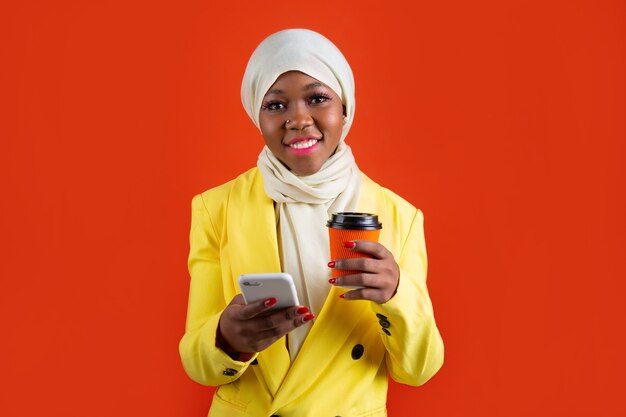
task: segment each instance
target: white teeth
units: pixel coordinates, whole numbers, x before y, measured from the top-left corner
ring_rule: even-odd
[[[291,148],[300,149],[304,149],[309,148],[316,144],[319,141],[315,139],[310,139],[310,140],[298,142],[293,144],[289,145]]]

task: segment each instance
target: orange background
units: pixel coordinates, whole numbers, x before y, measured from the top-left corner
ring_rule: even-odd
[[[0,301],[0,416],[206,416],[212,391],[188,380],[180,364],[176,345],[183,332],[188,286],[186,263],[191,196],[234,177],[254,164],[263,141],[239,104],[239,86],[249,54],[263,37],[285,27],[307,27],[322,32],[339,46],[353,67],[357,83],[357,118],[348,138],[362,170],[424,210],[430,264],[429,286],[446,347],[446,365],[429,383],[418,389],[392,384],[389,395],[389,416],[626,416],[624,397],[625,240],[624,168],[626,131],[626,1],[519,1],[367,2],[68,1],[4,1],[0,7],[0,193],[1,278]]]

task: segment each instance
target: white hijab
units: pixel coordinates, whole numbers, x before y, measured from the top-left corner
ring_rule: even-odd
[[[256,48],[249,61],[241,86],[241,98],[246,111],[259,129],[259,114],[265,94],[281,74],[290,71],[300,71],[326,84],[340,97],[345,108],[346,119],[337,151],[326,161],[317,173],[307,176],[297,176],[276,158],[266,145],[261,152],[257,164],[264,179],[266,194],[275,201],[278,218],[278,233],[283,271],[292,274],[296,286],[300,303],[309,307],[314,315],[319,315],[330,288],[328,280],[332,275],[326,264],[330,261],[328,234],[325,224],[331,213],[341,211],[355,211],[361,188],[361,175],[350,149],[344,140],[352,124],[355,107],[353,74],[348,63],[338,48],[322,35],[306,29],[289,29],[275,33],[267,38]],[[312,325],[308,323],[291,332],[288,336],[290,355],[293,362]]]

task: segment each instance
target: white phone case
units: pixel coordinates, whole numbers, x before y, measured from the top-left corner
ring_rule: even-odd
[[[277,299],[277,303],[270,309],[277,309],[299,305],[296,289],[291,276],[287,273],[263,273],[261,274],[244,274],[239,277],[238,282],[246,304],[249,304],[262,299],[264,300],[273,297]]]

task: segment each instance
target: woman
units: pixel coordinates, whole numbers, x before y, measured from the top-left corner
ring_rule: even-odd
[[[417,386],[427,381],[443,364],[443,344],[436,326],[426,286],[426,259],[421,212],[393,193],[381,187],[360,172],[345,139],[354,118],[354,83],[351,69],[340,51],[324,37],[310,30],[294,29],[275,33],[261,43],[250,58],[240,90],[245,109],[262,134],[266,144],[259,157],[257,166],[232,181],[193,197],[189,265],[191,282],[186,332],[180,343],[181,360],[190,378],[202,384],[217,386],[209,416],[386,416],[387,373],[398,382]],[[328,233],[325,224],[331,212],[354,211],[377,213],[383,225],[378,243],[364,241],[346,242],[345,246],[373,258],[329,259]],[[245,305],[236,281],[240,274],[286,271],[294,277],[301,305],[268,313],[276,298]],[[332,280],[330,268],[360,271]],[[353,285],[364,288],[347,291],[340,287]]]

